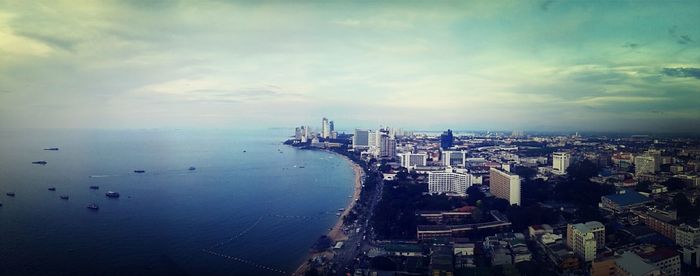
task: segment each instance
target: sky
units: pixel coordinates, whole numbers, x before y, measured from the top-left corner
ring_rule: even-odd
[[[180,128],[291,127],[299,125],[320,125],[322,116],[332,119],[340,130],[388,125],[408,129],[437,130],[441,129],[650,132],[700,132],[700,1],[390,1],[272,1],[0,1],[0,127],[55,128]]]

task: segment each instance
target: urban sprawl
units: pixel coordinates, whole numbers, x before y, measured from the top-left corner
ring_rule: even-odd
[[[308,275],[615,275],[700,275],[700,175],[700,144],[697,139],[643,135],[612,135],[546,134],[518,131],[498,132],[408,131],[387,127],[338,132],[333,122],[323,117],[320,129],[303,126],[296,128],[295,136],[286,143],[300,148],[329,150],[346,156],[362,167],[365,172],[360,196],[351,211],[342,217],[344,238],[336,240],[321,236],[302,272]]]

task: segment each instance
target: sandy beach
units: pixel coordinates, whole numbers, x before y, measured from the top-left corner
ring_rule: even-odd
[[[364,171],[360,166],[345,156],[342,156],[352,165],[355,176],[354,191],[350,201],[341,215],[333,227],[326,235],[335,243],[339,241],[347,240],[347,236],[342,232],[343,222],[342,218],[346,216],[351,211],[360,195],[362,188],[362,180],[364,176]],[[302,275],[306,272],[308,265],[308,260],[318,256],[324,256],[328,258],[332,257],[334,253],[332,249],[327,249],[327,250],[320,252],[309,254],[302,264],[297,269],[292,275]]]

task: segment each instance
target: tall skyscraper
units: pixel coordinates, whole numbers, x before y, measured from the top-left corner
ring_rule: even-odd
[[[495,168],[490,168],[490,190],[491,194],[498,198],[504,199],[508,200],[511,205],[513,204],[520,205],[521,191],[521,185],[519,175],[508,172],[503,171]]]
[[[352,139],[353,147],[353,148],[358,149],[365,149],[369,147],[369,135],[370,131],[366,130],[356,129]]]
[[[330,136],[330,128],[328,119],[324,117],[322,120],[321,133],[321,138],[329,138]]]
[[[447,149],[453,146],[454,138],[451,129],[448,129],[447,131],[442,134],[440,138],[441,144],[441,148],[443,149]]]
[[[396,154],[396,140],[388,135],[383,133],[382,133],[380,137],[380,157],[383,158],[390,159],[395,158]]]
[[[566,171],[570,164],[570,154],[566,152],[557,152],[553,153],[553,173],[557,174],[562,175],[566,174]]]
[[[330,132],[331,132],[335,131],[334,122],[335,121],[331,121],[329,122],[329,126]]]

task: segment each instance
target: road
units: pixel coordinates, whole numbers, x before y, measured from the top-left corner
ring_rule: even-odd
[[[336,271],[336,275],[346,275],[346,273],[352,274],[354,270],[359,264],[358,257],[375,247],[373,243],[374,235],[370,223],[373,212],[381,197],[384,184],[382,179],[382,175],[378,172],[376,168],[370,168],[370,175],[377,178],[377,182],[376,189],[370,198],[370,203],[369,207],[364,213],[360,215],[356,223],[347,226],[346,234],[348,238],[344,243],[344,247],[335,250],[335,255],[333,259],[333,267]]]

